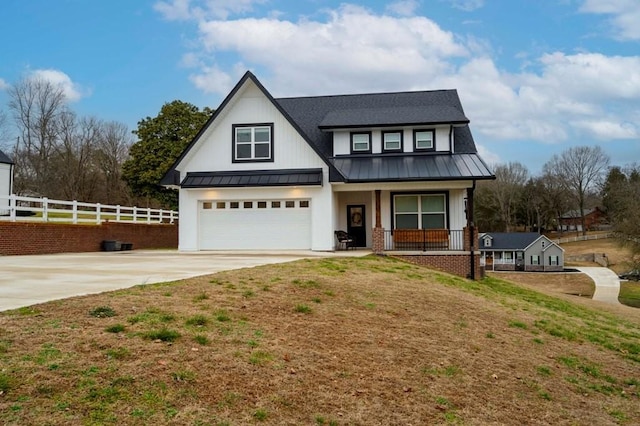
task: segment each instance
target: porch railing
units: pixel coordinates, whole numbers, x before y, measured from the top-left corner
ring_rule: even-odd
[[[460,251],[464,250],[464,230],[434,229],[397,229],[395,230],[384,230],[384,251]]]

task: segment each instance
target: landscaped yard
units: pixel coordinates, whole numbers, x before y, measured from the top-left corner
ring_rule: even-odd
[[[417,424],[638,424],[640,416],[640,311],[620,306],[620,313],[598,309],[598,303],[576,297],[574,303],[494,278],[473,282],[389,259],[372,257],[316,259],[228,272],[199,278],[65,300],[0,314],[0,424],[293,424],[326,425]]]

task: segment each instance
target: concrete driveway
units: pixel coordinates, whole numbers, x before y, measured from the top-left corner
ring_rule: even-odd
[[[619,304],[618,297],[620,289],[620,284],[619,277],[610,269],[603,267],[575,267],[580,271],[586,274],[594,281],[595,287],[595,291],[592,299],[613,304]]]
[[[214,252],[180,253],[173,251],[150,250],[146,251],[111,252],[27,256],[0,256],[0,311],[7,310],[74,296],[98,293],[141,285],[181,279],[223,271],[268,264],[287,262],[311,257],[350,256],[365,256],[369,251],[348,251],[332,253],[304,251],[286,251],[274,253],[256,252]]]

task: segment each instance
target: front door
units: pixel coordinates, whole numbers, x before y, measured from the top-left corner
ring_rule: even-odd
[[[515,269],[519,271],[523,271],[525,270],[524,259],[524,253],[520,251],[518,251],[517,253],[516,251]]]
[[[354,239],[355,247],[366,247],[365,205],[347,205],[347,220],[348,224],[347,229],[347,233]]]

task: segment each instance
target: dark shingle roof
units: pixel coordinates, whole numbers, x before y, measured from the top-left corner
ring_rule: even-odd
[[[472,179],[493,179],[492,173],[477,154],[426,154],[424,155],[407,155],[352,157],[344,156],[333,158],[331,161],[335,167],[344,177],[346,182],[406,181],[427,181]]]
[[[429,105],[425,106],[396,107],[374,108],[364,108],[330,111],[318,126],[323,129],[350,128],[377,126],[386,127],[399,125],[446,124],[467,124],[469,121],[460,110],[452,106],[438,106]]]
[[[456,90],[437,90],[431,91],[344,95],[289,98],[278,98],[274,100],[282,107],[316,147],[327,157],[333,157],[331,132],[323,131],[320,126],[335,126],[342,125],[351,127],[356,126],[369,126],[374,117],[383,121],[389,121],[377,111],[382,111],[391,114],[393,122],[386,125],[415,124],[431,124],[448,122],[445,117],[450,119],[455,123],[468,123]],[[469,127],[465,124],[455,128],[455,141],[454,152],[459,153],[477,153]],[[410,117],[402,119],[399,114],[389,112],[397,109],[411,113]],[[347,113],[346,118],[340,118],[341,111]],[[425,111],[421,118],[417,117],[420,110]],[[359,120],[362,124],[356,124]],[[442,112],[437,111],[444,108]]]
[[[291,170],[234,171],[230,172],[189,172],[180,185],[184,188],[236,187],[282,186],[293,186],[322,185],[322,169],[293,169]]]
[[[523,233],[514,232],[510,233],[486,233],[479,237],[480,242],[479,247],[480,249],[493,250],[523,250],[540,237],[542,234],[534,233]],[[482,240],[485,235],[489,235],[493,238],[492,241],[491,247],[485,247]]]
[[[0,150],[0,163],[11,164],[13,164],[13,161],[5,154]]]
[[[213,115],[161,180],[161,185],[175,185],[175,168],[182,160],[208,127],[217,117],[248,79],[256,84],[329,167],[329,178],[331,182],[347,181],[355,176],[350,172],[345,175],[337,167],[346,170],[354,167],[369,168],[368,174],[374,174],[372,159],[353,159],[351,164],[344,159],[333,159],[333,133],[322,128],[364,126],[362,127],[412,125],[455,124],[453,153],[458,154],[475,154],[467,157],[453,157],[448,160],[425,160],[426,162],[443,163],[438,171],[430,171],[429,175],[436,179],[437,174],[442,181],[448,176],[442,170],[450,170],[449,178],[494,178],[477,155],[477,150],[456,90],[445,90],[387,93],[286,98],[274,99],[251,72],[247,72],[225,99]],[[405,175],[410,177],[422,175],[409,167],[400,173],[401,165],[389,155],[389,159],[380,160],[391,168],[397,165],[399,171],[396,179],[392,173],[387,175],[386,180],[401,179]],[[457,167],[462,158],[464,163],[475,164],[476,170],[467,175],[463,176],[467,172],[465,167]],[[415,161],[408,159],[407,163]],[[356,175],[355,179],[362,179]]]

